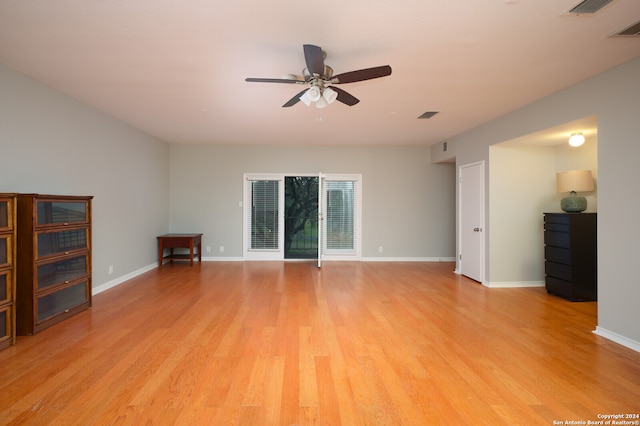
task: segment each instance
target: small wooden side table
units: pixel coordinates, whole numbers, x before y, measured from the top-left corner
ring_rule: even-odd
[[[177,233],[173,234],[165,234],[157,237],[158,243],[158,260],[159,266],[162,266],[164,260],[172,261],[176,259],[182,260],[187,258],[190,262],[190,265],[193,266],[194,254],[197,254],[193,251],[197,246],[197,251],[198,261],[201,262],[201,239],[202,233]],[[189,248],[189,254],[174,254],[174,248]],[[169,248],[170,252],[168,256],[164,256],[164,250]]]

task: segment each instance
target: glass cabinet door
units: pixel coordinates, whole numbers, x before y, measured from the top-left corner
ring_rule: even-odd
[[[11,284],[11,271],[0,272],[0,306],[11,301],[10,297],[11,295],[11,288],[9,287]]]
[[[9,228],[9,204],[8,200],[4,199],[0,199],[0,230]]]
[[[11,253],[9,252],[11,245],[11,240],[9,235],[0,235],[0,267],[3,267],[9,265],[9,262]]]
[[[11,319],[9,310],[9,306],[4,308],[0,308],[0,342],[5,341],[10,338],[11,334]]]
[[[42,263],[37,266],[37,289],[43,289],[58,284],[67,283],[79,278],[88,274],[88,260],[86,255],[75,257],[68,257],[55,262],[46,263]]]
[[[82,228],[78,229],[73,229],[56,232],[39,232],[37,235],[37,253],[39,259],[58,254],[67,254],[73,251],[80,250],[88,248],[88,237],[87,228]]]
[[[84,223],[88,222],[88,203],[84,201],[45,200],[38,200],[36,209],[37,211],[37,225],[48,225],[76,223]]]
[[[37,317],[39,323],[53,316],[64,312],[74,307],[82,304],[89,300],[88,289],[88,283],[85,281],[72,286],[67,287],[55,292],[38,298],[37,303]]]
[[[10,297],[11,295],[11,290],[10,286],[11,282],[11,274],[10,276],[11,271],[0,272],[0,305],[5,304],[11,301]]]

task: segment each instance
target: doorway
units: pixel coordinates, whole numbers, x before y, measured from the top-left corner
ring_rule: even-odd
[[[285,224],[284,235],[284,259],[318,259],[318,238],[319,176],[285,176],[284,220]]]

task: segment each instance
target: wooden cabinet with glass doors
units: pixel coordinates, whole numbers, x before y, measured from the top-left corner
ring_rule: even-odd
[[[15,194],[8,194],[0,193],[0,350],[5,349],[15,343],[15,265],[15,245],[16,241],[15,212]]]
[[[31,194],[18,194],[17,199],[18,239],[17,252],[18,256],[17,269],[17,318],[16,325],[18,335],[34,334],[69,317],[91,306],[91,201],[93,197],[63,196]]]

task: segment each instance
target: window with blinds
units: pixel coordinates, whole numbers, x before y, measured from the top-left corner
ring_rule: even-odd
[[[325,225],[326,233],[325,246],[328,251],[347,251],[351,252],[355,250],[355,241],[356,237],[355,226],[355,207],[356,203],[355,190],[355,182],[351,181],[325,181],[326,204]]]
[[[255,250],[273,250],[279,248],[279,181],[275,180],[259,180],[251,182],[251,206],[249,214],[250,244],[250,249]]]

